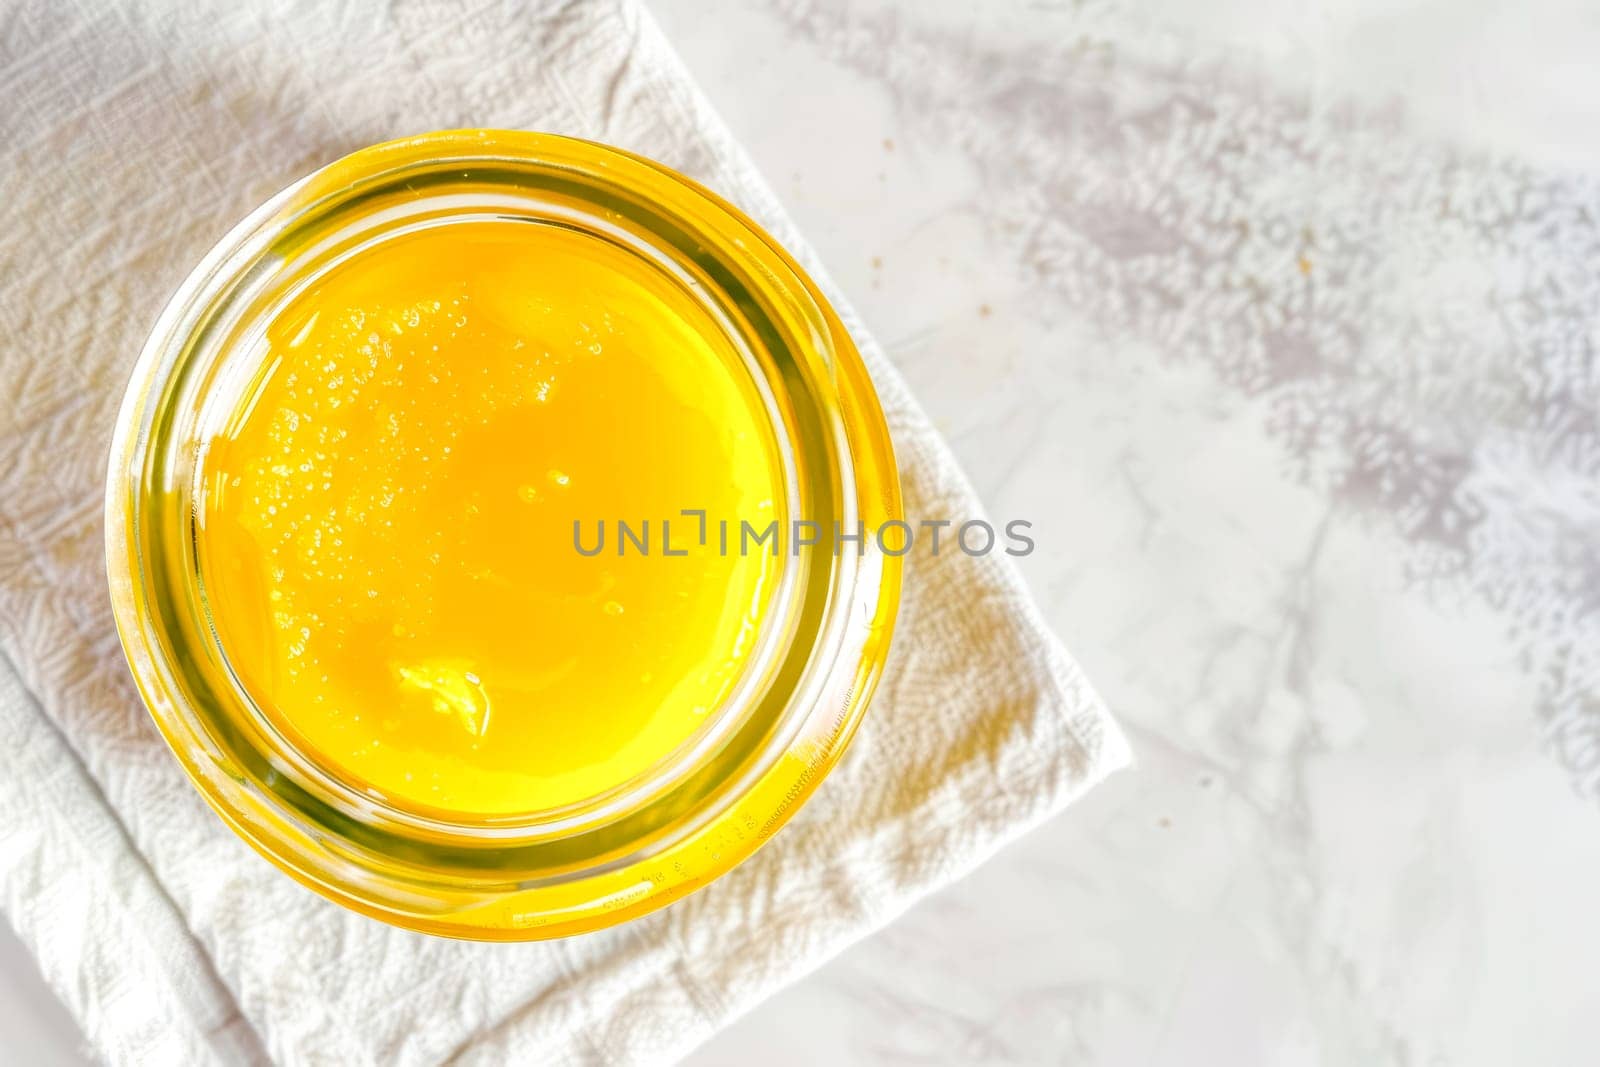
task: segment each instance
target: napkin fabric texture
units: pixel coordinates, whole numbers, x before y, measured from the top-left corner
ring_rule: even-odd
[[[425,1064],[654,1062],[679,1056],[766,995],[806,973],[1065,805],[1126,758],[1124,743],[1072,661],[1050,635],[1003,558],[912,554],[891,665],[849,755],[801,813],[762,852],[707,889],[661,912],[606,932],[555,942],[501,945],[456,942],[405,932],[330,905],[267,865],[207,810],[156,733],[132,686],[113,631],[104,579],[101,513],[107,443],[131,364],[164,301],[208,248],[249,209],[299,176],[367,143],[437,128],[496,125],[567,133],[614,143],[687,171],[746,209],[802,260],[835,301],[866,360],[888,413],[911,517],[977,517],[980,507],[947,450],[880,350],[832,288],[764,183],[705,103],[647,15],[630,0],[560,3],[182,3],[0,1],[0,505],[0,903],[102,1058],[111,1063]]]

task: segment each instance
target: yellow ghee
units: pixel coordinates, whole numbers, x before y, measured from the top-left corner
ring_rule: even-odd
[[[598,795],[646,771],[701,730],[745,669],[782,561],[762,552],[719,552],[714,536],[701,545],[693,519],[673,526],[673,552],[618,551],[614,524],[676,516],[685,507],[760,527],[783,517],[782,473],[760,397],[723,332],[677,282],[604,240],[552,225],[477,219],[413,231],[358,253],[284,303],[250,357],[262,370],[239,390],[200,460],[196,549],[207,607],[231,668],[270,722],[325,771],[400,806],[471,820],[550,810]],[[602,523],[611,535],[596,556],[576,550],[574,522],[591,550]]]

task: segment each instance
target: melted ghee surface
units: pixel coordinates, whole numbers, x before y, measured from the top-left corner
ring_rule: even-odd
[[[226,657],[252,698],[301,751],[332,774],[402,805],[460,816],[494,817],[550,809],[599,794],[643,772],[698,732],[744,670],[775,583],[777,562],[765,553],[720,555],[714,536],[701,546],[695,519],[674,522],[671,558],[652,529],[652,552],[617,555],[615,521],[671,518],[687,507],[761,527],[782,515],[780,470],[759,395],[711,318],[680,287],[631,254],[597,238],[543,224],[479,221],[439,226],[391,239],[348,260],[285,305],[267,328],[256,374],[203,452],[197,553],[209,609]],[[575,519],[589,549],[603,520],[608,538],[596,557],[574,548]]]

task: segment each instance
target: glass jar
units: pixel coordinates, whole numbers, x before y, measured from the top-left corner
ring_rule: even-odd
[[[828,303],[791,257],[736,208],[663,165],[605,146],[553,135],[506,131],[448,131],[365,148],[301,180],[257,209],[204,258],[165,308],[133,372],[111,448],[106,500],[108,574],[117,627],[134,679],[156,723],[202,796],[234,831],[290,876],[343,905],[403,927],[448,936],[493,940],[549,938],[598,929],[656,909],[717,877],[751,854],[795,813],[839,758],[863,715],[887,651],[900,590],[900,560],[881,551],[871,533],[901,516],[898,481],[883,416],[860,357]],[[198,475],[207,434],[263,349],[248,343],[286,302],[354,253],[423,227],[506,218],[560,226],[617,244],[650,263],[707,309],[762,391],[785,477],[784,523],[812,522],[817,544],[784,548],[779,586],[746,677],[696,734],[641,774],[576,804],[510,818],[454,820],[365,792],[292,742],[242,685],[219,640],[197,555]]]

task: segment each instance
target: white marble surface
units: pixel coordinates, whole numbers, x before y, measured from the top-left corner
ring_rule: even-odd
[[[698,1064],[857,1062],[1160,1064],[1574,1064],[1595,1062],[1587,1023],[1600,951],[1600,824],[1593,801],[1597,615],[1600,611],[1596,238],[1597,16],[1574,4],[1190,4],[655,1],[670,37],[949,436],[994,513],[1035,518],[1041,548],[1025,569],[1050,618],[1132,734],[1140,764],[982,869],[756,1011],[693,1057]]]
[[[0,1062],[24,1064],[34,1067],[69,1067],[86,1062],[80,1050],[76,1024],[66,1009],[46,985],[26,948],[7,925],[0,923]]]
[[[1024,566],[1041,604],[1132,734],[1141,763],[980,870],[760,1008],[691,1057],[699,1065],[852,1062],[1162,1064],[1580,1064],[1594,1061],[1586,1026],[1600,953],[1600,826],[1595,805],[1600,505],[1596,435],[1600,184],[1596,16],[1577,3],[1379,4],[1186,3],[652,0],[684,58],[956,447],[995,515],[1033,519],[1041,548]],[[76,1036],[10,938],[0,938],[0,1061],[75,1063]]]

